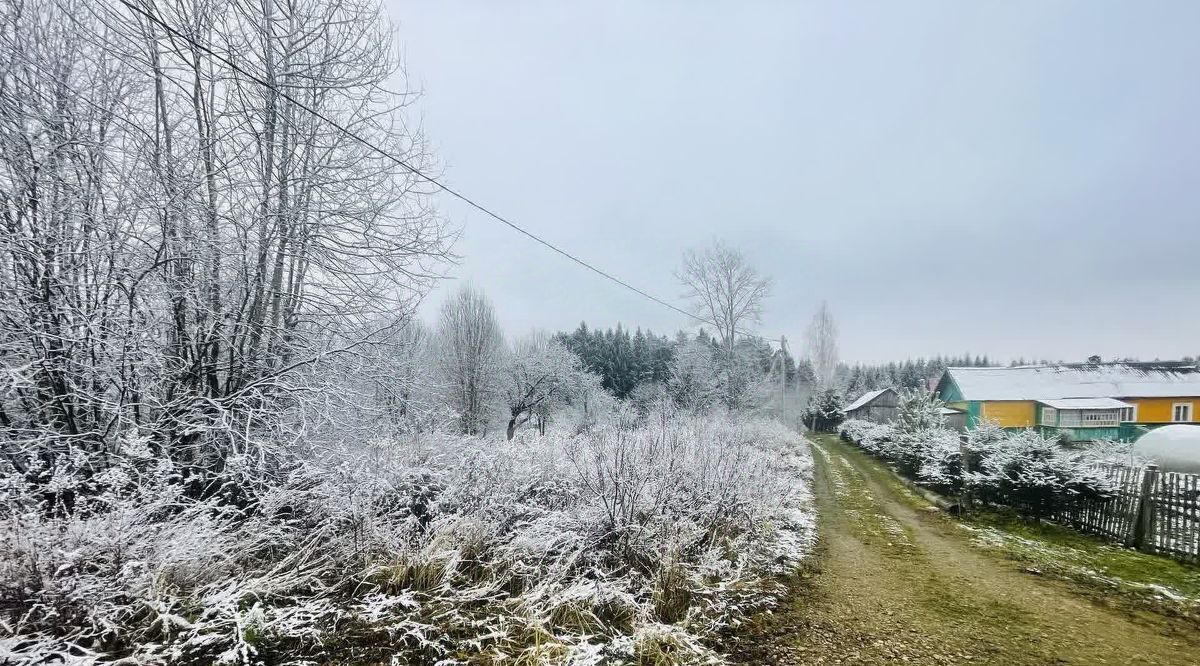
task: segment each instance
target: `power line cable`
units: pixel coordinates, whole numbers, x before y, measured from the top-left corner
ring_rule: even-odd
[[[402,159],[377,146],[352,130],[343,126],[319,111],[309,106],[257,75],[247,71],[225,57],[168,24],[154,13],[138,6],[129,0],[119,0],[125,7],[158,25],[172,35],[185,41],[206,54],[228,66],[232,70],[269,90],[330,125],[347,136],[405,169],[412,174],[467,204],[478,211],[566,258],[611,281],[654,302],[692,319],[711,325],[719,330],[720,326],[711,320],[687,311],[649,293],[557,246],[520,226]],[[778,339],[754,335],[743,331],[736,332],[768,341],[779,342]]]

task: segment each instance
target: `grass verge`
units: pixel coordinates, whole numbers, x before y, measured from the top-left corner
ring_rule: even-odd
[[[932,511],[933,504],[921,495],[926,492],[880,461],[833,435],[819,435],[814,438],[819,443],[859,462],[877,482],[893,490],[898,498],[913,508],[939,517],[948,527],[967,534],[973,545],[989,553],[1020,563],[1026,572],[1065,581],[1077,591],[1101,603],[1133,613],[1154,612],[1200,628],[1200,568],[1165,557],[1142,553],[1053,523],[1023,518],[1010,511],[988,510],[953,516]]]

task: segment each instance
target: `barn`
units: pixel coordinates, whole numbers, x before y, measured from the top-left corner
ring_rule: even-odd
[[[881,424],[893,421],[897,416],[899,395],[894,388],[886,388],[865,393],[845,408],[844,412],[847,419],[863,420]]]

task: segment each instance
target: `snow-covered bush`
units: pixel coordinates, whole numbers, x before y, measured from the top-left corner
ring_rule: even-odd
[[[799,437],[775,422],[734,417],[615,418],[583,432],[518,433],[512,442],[416,432],[404,441],[379,441],[292,464],[273,478],[260,478],[252,502],[190,499],[170,463],[148,458],[141,467],[116,463],[100,475],[80,467],[56,472],[54,486],[90,483],[97,488],[68,509],[48,503],[44,487],[7,473],[0,508],[0,622],[9,638],[0,639],[0,664],[50,661],[203,664],[322,662],[460,663],[471,658],[537,663],[625,662],[666,652],[683,661],[713,659],[712,633],[752,609],[769,605],[782,590],[770,577],[794,566],[812,544],[813,528],[808,485],[812,464]]]
[[[864,420],[851,419],[840,424],[838,431],[842,439],[856,444],[868,452],[881,457],[887,457],[884,453],[884,449],[895,436],[895,427],[885,424],[879,424]]]
[[[1128,447],[1117,443],[1102,443],[1084,446],[1068,446],[1031,430],[1007,431],[987,422],[971,433],[964,444],[957,433],[937,425],[929,426],[931,420],[917,416],[894,426],[852,420],[842,424],[839,431],[844,439],[893,464],[899,472],[934,490],[955,495],[970,490],[972,500],[1011,507],[1028,516],[1044,517],[1088,499],[1108,496],[1113,490],[1112,480],[1099,469],[1100,464],[1128,460]],[[911,411],[927,413],[934,411],[910,403]]]
[[[1111,480],[1097,469],[1098,459],[1088,449],[1071,449],[1062,445],[1057,439],[1045,437],[1031,430],[1020,430],[1009,434],[998,446],[973,451],[978,457],[978,463],[967,472],[966,483],[984,499],[1009,506],[1028,516],[1046,517],[1059,510],[1069,509],[1079,501],[1106,496],[1114,490]]]

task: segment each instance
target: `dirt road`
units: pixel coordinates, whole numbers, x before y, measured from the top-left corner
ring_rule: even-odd
[[[1136,616],[1104,606],[1071,591],[1065,583],[1044,579],[970,546],[964,529],[930,509],[876,462],[833,438],[821,438],[813,446],[816,469],[815,489],[820,512],[822,543],[812,570],[800,575],[788,603],[771,614],[759,616],[734,649],[742,663],[779,664],[962,664],[1200,664],[1200,635],[1150,614]]]

